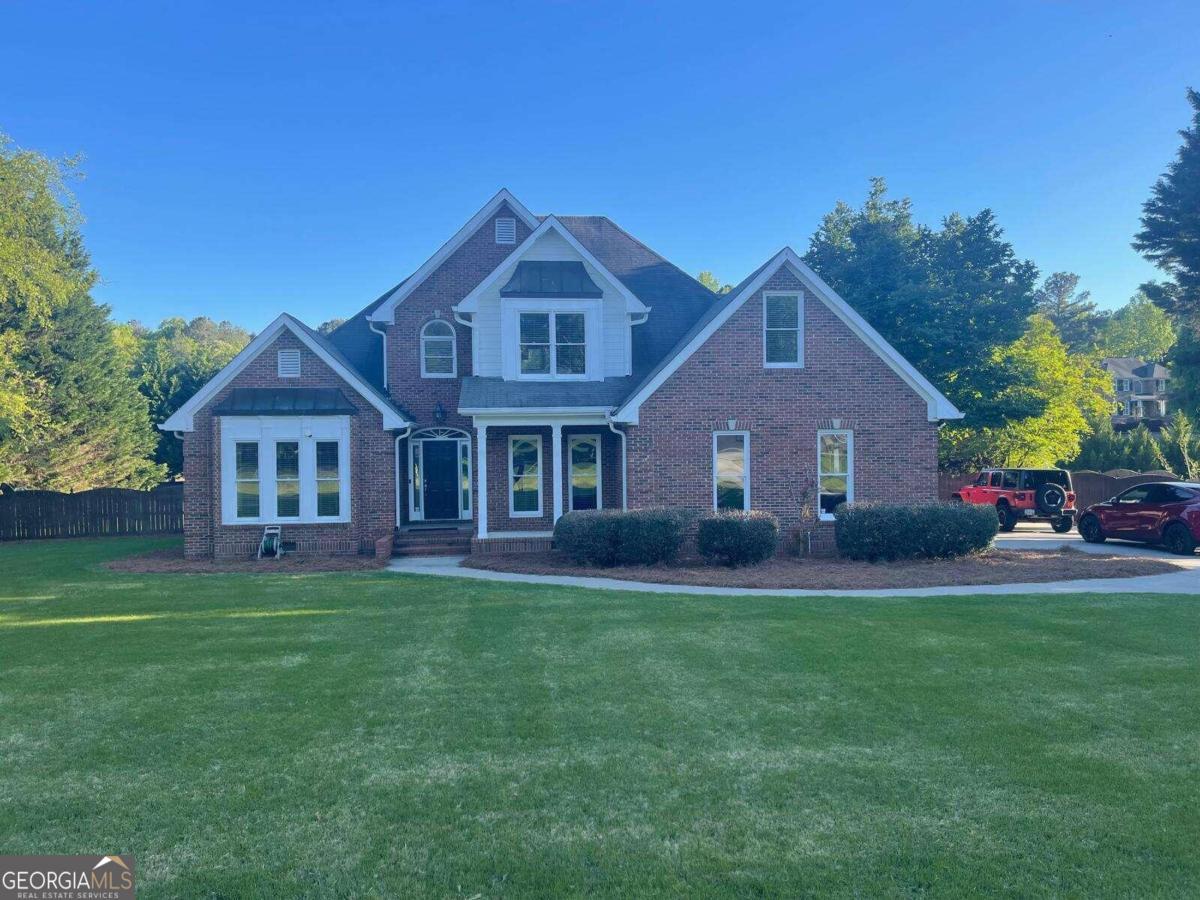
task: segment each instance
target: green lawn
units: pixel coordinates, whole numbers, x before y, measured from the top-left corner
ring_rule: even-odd
[[[919,894],[1195,895],[1200,889],[1200,604],[1191,598],[1095,595],[881,600],[684,597],[486,584],[367,573],[296,576],[130,575],[98,569],[100,561],[163,542],[124,540],[0,545],[0,853],[131,852],[137,860],[142,896],[429,896]]]

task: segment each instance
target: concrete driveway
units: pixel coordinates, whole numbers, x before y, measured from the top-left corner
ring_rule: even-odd
[[[1013,532],[998,534],[995,543],[996,548],[1016,550],[1055,549],[1067,547],[1084,552],[1106,555],[1136,556],[1165,559],[1169,561],[1186,563],[1188,559],[1175,556],[1160,547],[1133,542],[1127,542],[1111,539],[1102,544],[1090,544],[1084,541],[1076,530],[1063,534],[1056,534],[1046,523],[1019,523]]]

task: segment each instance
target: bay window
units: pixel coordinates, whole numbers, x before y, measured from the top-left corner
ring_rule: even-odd
[[[713,509],[750,510],[749,457],[749,432],[716,432],[713,436]]]
[[[831,520],[838,505],[853,502],[853,433],[849,431],[819,431],[818,436],[818,494],[820,519]]]
[[[285,417],[223,416],[221,420],[221,503],[223,524],[312,523],[349,521],[349,416]]]

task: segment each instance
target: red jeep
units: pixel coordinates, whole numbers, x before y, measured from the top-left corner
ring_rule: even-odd
[[[1074,493],[1070,473],[1064,470],[1052,469],[989,469],[982,472],[972,484],[965,486],[952,496],[954,501],[995,506],[999,517],[1001,531],[1012,531],[1020,520],[1035,521],[1049,521],[1055,533],[1065,533],[1071,529],[1076,514]]]

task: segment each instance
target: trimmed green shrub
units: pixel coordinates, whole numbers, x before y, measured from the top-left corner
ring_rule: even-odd
[[[583,511],[564,514],[555,526],[554,541],[556,547],[577,562],[604,567],[619,565],[649,565],[673,561],[677,556],[693,515],[683,510],[659,509],[624,511]]]
[[[922,504],[864,504],[844,505],[835,510],[835,532],[837,548],[842,555],[851,559],[872,561],[920,558],[953,558],[979,552],[989,547],[998,530],[998,519],[992,506],[950,503],[926,503]]]
[[[758,511],[723,511],[700,520],[697,535],[697,549],[702,557],[711,562],[718,562],[731,567],[759,563],[771,557],[777,549],[779,538],[779,526],[777,518],[769,513]]]

